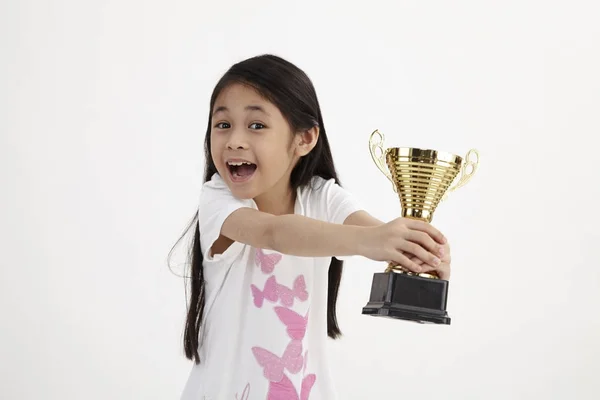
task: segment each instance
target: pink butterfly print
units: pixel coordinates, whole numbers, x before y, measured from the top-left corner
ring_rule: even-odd
[[[264,368],[264,375],[270,382],[280,382],[284,375],[284,368],[293,374],[299,373],[303,366],[304,362],[302,354],[302,342],[293,340],[288,345],[281,358],[261,347],[253,347],[252,351],[260,366]]]
[[[265,283],[264,289],[262,291],[252,283],[251,289],[254,299],[254,303],[256,307],[261,308],[265,299],[275,303],[278,299],[277,288],[278,285],[276,281],[275,276],[271,276]]]
[[[310,393],[316,381],[316,374],[309,374],[302,381],[300,395],[298,395],[297,391],[290,379],[285,374],[280,382],[270,382],[267,396],[267,400],[309,400]]]
[[[290,338],[294,340],[302,340],[304,337],[306,332],[308,319],[308,314],[304,317],[300,316],[299,314],[292,310],[284,307],[275,307],[275,311],[281,322],[283,322],[287,329],[287,332]]]
[[[262,249],[256,249],[255,260],[256,264],[260,266],[263,273],[269,274],[273,272],[275,265],[279,263],[283,255],[277,253],[269,254],[265,254]]]
[[[293,305],[295,297],[302,301],[306,301],[308,298],[304,277],[301,275],[295,279],[293,289],[277,283],[275,276],[271,276],[265,283],[264,289],[262,291],[252,283],[251,288],[255,306],[261,308],[265,299],[275,303],[279,298],[283,304],[288,307],[294,306]]]
[[[283,285],[278,285],[277,287],[280,299],[283,305],[287,307],[293,307],[294,299],[297,298],[301,301],[306,301],[308,298],[308,293],[306,290],[306,284],[303,275],[299,275],[295,280],[293,284],[293,288],[291,289]]]
[[[250,385],[248,382],[241,395],[242,396],[238,398],[238,397],[237,393],[235,396],[235,400],[247,400],[249,399],[250,389]]]

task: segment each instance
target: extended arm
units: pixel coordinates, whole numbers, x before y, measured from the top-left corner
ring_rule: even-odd
[[[438,254],[441,247],[438,243],[444,243],[444,236],[428,223],[400,218],[384,225],[364,212],[357,212],[347,218],[344,224],[334,224],[298,215],[288,215],[276,216],[249,208],[240,208],[232,213],[223,223],[219,240],[213,246],[213,250],[224,241],[230,241],[219,251],[224,251],[234,240],[257,248],[270,249],[285,254],[309,257],[323,257],[359,255],[378,261],[392,261],[416,271],[421,271],[420,267],[410,260],[404,253],[413,254],[433,265],[439,264]],[[356,223],[368,223],[372,226],[362,226],[352,225],[353,220]]]
[[[385,223],[372,216],[368,212],[364,211],[357,211],[348,216],[344,222],[344,225],[349,225],[367,227],[375,227],[380,226],[385,224]]]
[[[273,250],[285,254],[310,257],[323,257],[357,255],[364,255],[362,250],[368,228],[364,227],[334,224],[294,214],[277,216],[248,208],[241,208],[230,215],[223,224],[221,234],[227,238],[259,248]]]

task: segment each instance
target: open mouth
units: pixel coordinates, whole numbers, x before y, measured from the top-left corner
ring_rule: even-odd
[[[230,161],[226,163],[231,176],[231,177],[234,182],[242,182],[247,180],[251,178],[257,168],[257,165],[246,161],[240,161],[238,162],[234,161]]]

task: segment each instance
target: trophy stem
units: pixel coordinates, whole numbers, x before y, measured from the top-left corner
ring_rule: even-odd
[[[401,274],[405,274],[411,276],[418,276],[423,278],[434,279],[440,279],[436,272],[432,271],[425,273],[415,273],[408,270],[398,265],[393,264],[389,263],[384,273],[388,273],[392,272]]]
[[[428,209],[421,209],[405,207],[406,208],[402,208],[402,217],[407,218],[418,220],[431,223],[435,209],[430,210]]]

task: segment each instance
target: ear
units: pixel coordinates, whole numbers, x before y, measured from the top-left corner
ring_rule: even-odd
[[[307,130],[299,132],[296,137],[296,151],[297,155],[301,157],[307,155],[315,146],[318,141],[319,135],[319,127],[315,126]]]

